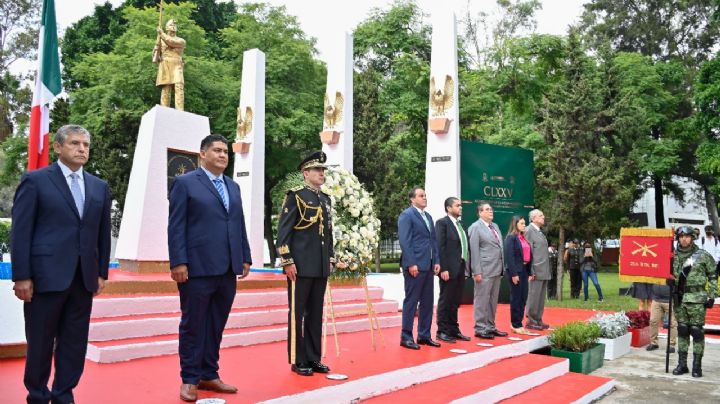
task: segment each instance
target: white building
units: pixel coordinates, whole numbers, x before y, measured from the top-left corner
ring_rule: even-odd
[[[702,187],[696,182],[686,178],[673,176],[672,180],[680,187],[684,193],[684,199],[682,202],[677,200],[673,195],[663,195],[664,207],[665,227],[677,227],[681,225],[689,225],[701,229],[706,225],[711,223],[705,202],[705,196]],[[647,189],[643,195],[634,204],[632,218],[638,221],[638,226],[656,228],[655,213],[655,189],[651,187]]]

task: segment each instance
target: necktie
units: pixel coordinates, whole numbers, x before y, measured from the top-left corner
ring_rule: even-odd
[[[76,173],[71,173],[70,176],[71,180],[71,184],[70,189],[79,215],[82,219],[83,213],[84,199],[80,188],[79,181],[79,175]]]
[[[493,234],[496,239],[497,242],[500,243],[500,239],[498,234],[493,224],[490,224],[489,227],[491,230]]]
[[[424,212],[421,212],[421,215],[426,226],[428,230],[429,232],[430,230],[430,225],[428,220]]]
[[[225,195],[224,190],[223,181],[220,179],[214,179],[213,181],[214,185],[218,192],[221,198],[223,204],[227,212],[228,208],[228,202]]]
[[[460,236],[462,253],[462,259],[467,262],[468,260],[468,253],[466,236],[459,221],[456,221],[456,226],[459,236]]]

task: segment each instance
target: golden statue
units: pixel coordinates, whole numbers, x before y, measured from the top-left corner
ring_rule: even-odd
[[[333,129],[337,123],[342,121],[343,114],[344,98],[341,92],[337,91],[335,96],[335,100],[334,105],[330,104],[329,97],[325,93],[324,106],[324,129]]]
[[[237,108],[236,129],[236,142],[238,142],[245,139],[248,134],[252,131],[252,126],[253,112],[251,107],[247,106],[245,109],[245,113],[243,117],[241,106]]]
[[[185,40],[177,36],[177,26],[175,20],[171,19],[166,23],[166,34],[159,24],[157,30],[158,37],[153,54],[153,62],[158,64],[158,72],[156,82],[156,86],[161,87],[161,105],[168,107],[170,104],[170,94],[174,87],[175,99],[175,108],[180,111],[184,110],[184,78],[183,67],[184,63],[182,57],[186,44]]]
[[[453,104],[454,100],[454,81],[450,75],[446,75],[445,81],[443,89],[436,87],[435,78],[431,76],[430,87],[430,106],[433,111],[433,116],[439,116],[444,114]]]

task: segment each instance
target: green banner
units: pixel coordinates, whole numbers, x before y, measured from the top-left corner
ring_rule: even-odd
[[[494,209],[494,221],[500,228],[503,234],[506,235],[513,215],[520,214],[528,221],[528,212],[534,208],[534,165],[533,152],[527,149],[508,147],[468,141],[461,141],[460,145],[461,163],[461,194],[463,202],[463,221],[467,227],[477,219],[477,204],[481,201],[488,201]]]

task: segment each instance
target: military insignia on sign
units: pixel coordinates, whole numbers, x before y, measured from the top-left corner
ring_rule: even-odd
[[[642,245],[637,242],[633,241],[634,244],[640,248],[637,249],[632,251],[631,254],[634,255],[641,254],[642,257],[646,257],[648,254],[655,258],[657,255],[652,249],[658,246],[658,244],[654,244],[649,246],[646,244],[642,244]]]

